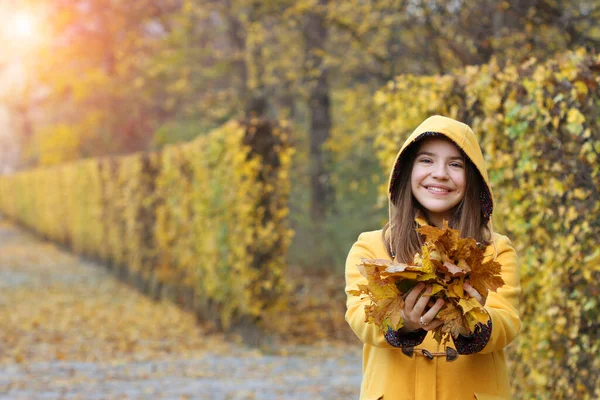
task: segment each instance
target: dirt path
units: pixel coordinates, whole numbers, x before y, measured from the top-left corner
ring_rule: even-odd
[[[360,382],[360,355],[356,346],[345,346],[328,343],[312,346],[293,346],[267,354],[230,340],[198,324],[193,317],[167,302],[153,302],[115,279],[101,266],[74,256],[0,219],[0,399],[265,399],[357,399]]]

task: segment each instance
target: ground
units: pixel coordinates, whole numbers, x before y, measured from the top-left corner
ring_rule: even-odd
[[[248,347],[234,337],[226,337],[167,301],[155,302],[115,279],[103,265],[78,257],[51,243],[47,242],[4,220],[0,220],[0,399],[325,399],[357,399],[361,377],[360,346],[343,323],[343,301],[338,293],[332,296],[316,295],[314,291],[338,290],[337,280],[301,278],[297,273],[291,286],[296,294],[290,301],[290,306],[297,309],[282,316],[285,328],[270,346],[259,349]]]

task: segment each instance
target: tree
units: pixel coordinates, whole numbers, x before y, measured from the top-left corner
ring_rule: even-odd
[[[310,111],[310,151],[311,173],[311,214],[313,221],[321,221],[325,218],[328,208],[328,204],[331,200],[331,184],[329,176],[327,155],[323,147],[330,135],[331,123],[329,87],[327,71],[324,67],[324,55],[328,32],[325,15],[326,16],[328,0],[319,0],[316,9],[307,14],[303,30],[306,52],[306,71],[311,86],[308,102],[308,107]]]

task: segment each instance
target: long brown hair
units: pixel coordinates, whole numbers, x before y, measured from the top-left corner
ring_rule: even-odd
[[[460,230],[462,237],[472,237],[481,245],[489,245],[491,238],[491,232],[483,215],[480,195],[485,189],[485,183],[478,170],[469,158],[452,140],[441,134],[436,134],[421,138],[412,143],[403,153],[398,162],[402,164],[397,170],[398,174],[395,178],[390,196],[393,212],[388,223],[383,227],[383,238],[390,255],[400,262],[408,263],[412,262],[415,254],[420,251],[423,244],[423,237],[416,230],[418,226],[415,219],[420,210],[423,217],[427,215],[426,211],[416,200],[413,195],[410,181],[417,150],[428,137],[443,137],[450,141],[459,149],[465,160],[465,169],[466,185],[464,197],[454,210],[452,220],[448,222],[450,227]],[[388,239],[385,233],[390,230]]]

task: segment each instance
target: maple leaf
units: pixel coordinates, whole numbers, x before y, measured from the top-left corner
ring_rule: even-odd
[[[474,332],[476,328],[478,323],[480,322],[478,318],[475,315],[475,313],[469,312],[468,313],[464,315],[466,322],[467,327],[470,332]]]
[[[445,286],[441,285],[437,283],[435,283],[431,285],[431,289],[430,296],[432,296],[436,294],[445,290],[446,289]]]
[[[413,280],[417,279],[422,270],[419,266],[415,266],[383,259],[361,259],[362,263],[358,267],[362,275],[368,278],[370,275],[374,281],[390,283],[390,277],[397,279],[406,279]]]
[[[378,301],[372,304],[367,308],[368,312],[366,314],[365,322],[371,322],[377,325],[382,326],[383,322],[387,317],[387,310],[390,305],[394,302],[395,298],[386,298]]]
[[[420,280],[420,276],[419,272],[415,271],[404,271],[406,272],[401,272],[389,274],[385,273],[381,275],[387,277],[385,278],[392,277],[397,277],[402,278],[405,280]]]
[[[463,314],[459,307],[455,306],[452,302],[448,302],[438,313],[436,317],[440,319],[445,322],[441,327],[441,332],[451,334],[454,338],[461,334],[465,335],[469,333],[469,331],[466,326],[463,316]]]
[[[446,287],[448,287],[446,293],[448,297],[464,298],[464,290],[463,286],[464,282],[464,278],[460,276],[460,278],[452,280],[452,282]]]
[[[360,284],[358,285],[359,291],[348,291],[352,293],[350,294],[359,295],[363,294],[370,297],[372,301],[376,303],[380,300],[391,298],[393,298],[399,295],[399,292],[396,287],[394,283],[388,284],[383,284],[376,282],[370,282],[366,285]]]
[[[432,249],[430,253],[430,259],[432,262],[433,263],[437,265],[442,262],[442,258],[438,251],[436,249]]]
[[[358,265],[357,266],[357,267],[362,276],[368,279],[369,280],[379,280],[379,276],[378,269],[377,265],[366,263],[362,263]]]
[[[353,295],[355,296],[359,296],[363,295],[363,294],[368,296],[370,293],[367,285],[359,284],[358,286],[357,284],[358,290],[349,290],[348,293]]]
[[[440,253],[441,257],[442,257],[442,261],[454,262],[452,257],[453,251],[454,246],[455,248],[455,243],[458,238],[458,235],[447,234],[441,236],[439,240],[434,244]]]
[[[453,254],[453,258],[457,260],[466,260],[470,258],[472,249],[476,249],[477,247],[476,241],[472,238],[460,238],[456,243],[455,248]]]
[[[465,259],[459,258],[457,264],[457,266],[467,273],[471,271],[471,269]]]
[[[387,317],[390,321],[383,321],[388,323],[383,325],[385,330],[385,325],[389,325],[393,330],[397,330],[401,328],[404,324],[402,317],[402,311],[404,307],[404,300],[401,296],[397,296],[388,306],[386,312]]]
[[[439,269],[448,273],[452,276],[465,276],[467,272],[458,266],[452,263],[445,261]]]
[[[462,309],[463,313],[464,314],[465,314],[474,309],[481,309],[483,308],[479,302],[474,298],[470,297],[472,298],[465,299],[467,298],[461,298],[458,302],[458,306]]]
[[[368,279],[368,285],[359,285],[359,290],[349,292],[354,295],[366,295],[370,297],[371,303],[365,306],[365,321],[376,324],[384,330],[390,327],[396,330],[403,325],[401,314],[404,303],[404,296],[419,282],[424,282],[432,286],[428,295],[433,303],[435,298],[443,298],[446,303],[437,315],[444,323],[434,331],[434,337],[438,342],[447,341],[449,336],[472,333],[478,324],[487,322],[489,316],[479,302],[464,291],[463,285],[466,280],[485,298],[490,290],[494,291],[504,283],[500,275],[500,264],[494,261],[484,262],[484,250],[478,247],[474,238],[461,238],[458,230],[450,229],[446,220],[442,228],[421,224],[417,229],[426,239],[419,253],[415,254],[412,265],[384,259],[362,259],[359,267],[360,273]]]
[[[390,273],[395,273],[407,271],[412,271],[419,270],[413,266],[407,265],[409,264],[397,263],[392,263],[386,267],[385,272]]]
[[[371,323],[375,324],[383,329],[387,329],[388,326],[395,330],[400,329],[403,325],[403,320],[401,317],[401,313],[404,306],[404,299],[397,293],[393,296],[382,298],[378,298],[371,293],[372,304],[365,306],[365,322]]]
[[[356,285],[358,289],[349,291],[349,294],[356,296],[366,296],[370,298],[371,303],[365,306],[365,322],[375,324],[383,329],[387,329],[387,325],[396,330],[403,326],[403,321],[401,317],[401,312],[404,306],[404,300],[396,286],[395,282],[388,280],[381,279],[381,273],[383,268],[391,264],[391,262],[384,260],[376,260],[364,259],[362,264],[358,266],[364,276],[366,276],[368,283]]]
[[[467,327],[469,332],[474,332],[477,325],[481,323],[486,324],[489,320],[489,316],[483,308],[474,308],[468,312],[464,315],[466,322]]]
[[[445,234],[445,230],[435,227],[436,226],[425,225],[417,229],[419,233],[425,236],[425,242],[436,242]]]
[[[472,265],[468,280],[472,287],[479,292],[484,299],[486,299],[489,291],[495,291],[499,288],[504,285],[504,281],[500,275],[501,273],[501,264],[495,261],[491,260],[485,263],[477,265]]]
[[[393,265],[398,264],[393,261],[386,259],[374,259],[362,258],[361,260],[361,264],[359,265],[367,265],[377,267],[382,267],[386,268]]]
[[[422,251],[422,255],[416,260],[421,263],[420,264],[422,267],[423,271],[429,273],[433,273],[435,270],[435,266],[431,257],[431,256],[433,252],[431,251],[430,250],[428,246],[423,246]]]

